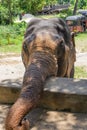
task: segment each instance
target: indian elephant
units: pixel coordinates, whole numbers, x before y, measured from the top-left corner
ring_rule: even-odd
[[[22,59],[25,67],[25,71],[23,81],[22,89],[18,99],[17,100],[11,108],[8,113],[6,120],[6,130],[25,130],[29,129],[30,124],[28,120],[24,118],[27,113],[32,109],[37,106],[43,90],[44,84],[47,79],[52,76],[65,77],[73,77],[74,73],[74,64],[76,55],[75,52],[75,46],[74,35],[73,33],[71,34],[69,29],[66,23],[63,19],[59,18],[44,19],[38,18],[33,18],[29,23],[26,30],[22,47]]]

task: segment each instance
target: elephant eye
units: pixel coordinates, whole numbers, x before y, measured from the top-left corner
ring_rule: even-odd
[[[26,43],[24,43],[23,48],[25,52],[25,53],[29,54],[28,49]]]
[[[61,41],[60,42],[60,47],[63,48],[64,48],[65,45],[63,40]]]
[[[60,56],[64,55],[65,51],[65,44],[63,40],[61,40],[58,45],[57,49],[57,53],[58,57],[62,57]]]
[[[23,49],[26,50],[27,48],[26,42],[23,46]]]

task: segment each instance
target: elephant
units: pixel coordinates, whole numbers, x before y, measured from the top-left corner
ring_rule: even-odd
[[[60,18],[52,18],[48,19],[38,18],[33,18],[29,23],[27,26],[22,46],[22,60],[25,67],[25,71],[23,79],[22,88],[19,97],[15,103],[13,104],[8,113],[6,119],[5,126],[6,130],[28,130],[30,125],[30,122],[25,118],[24,118],[27,113],[37,106],[40,99],[43,91],[44,85],[47,79],[53,76],[56,77],[62,77],[73,78],[74,74],[74,63],[76,59],[75,42],[74,37],[74,33],[71,33],[68,26],[64,20]]]

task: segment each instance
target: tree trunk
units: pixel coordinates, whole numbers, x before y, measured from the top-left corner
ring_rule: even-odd
[[[11,4],[11,0],[7,0],[8,9],[9,19],[11,25],[13,23],[12,16]]]
[[[78,2],[78,0],[76,0],[73,12],[73,15],[76,15],[77,8]]]

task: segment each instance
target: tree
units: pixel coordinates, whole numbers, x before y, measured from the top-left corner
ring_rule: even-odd
[[[87,0],[80,0],[79,4],[79,8],[82,9],[86,6]]]
[[[11,25],[13,23],[13,20],[12,17],[14,16],[12,15],[12,0],[6,0],[6,4],[8,8],[8,16],[9,16],[9,21]],[[8,4],[8,5],[7,4]]]
[[[29,0],[25,1],[27,0],[21,0],[23,1],[19,0],[19,3],[21,11],[27,12],[28,13],[37,14],[38,11],[42,10],[42,8],[46,5],[48,5],[53,4],[58,2],[55,0]]]
[[[75,15],[77,10],[78,2],[78,0],[76,0],[75,3],[74,10],[73,11],[73,15]]]
[[[1,2],[0,9],[1,17],[0,18],[2,19],[2,23],[9,23],[12,24],[13,22],[14,15],[16,14],[18,7],[18,1],[20,0],[1,0],[0,4]],[[8,21],[9,22],[7,22],[7,21]]]

